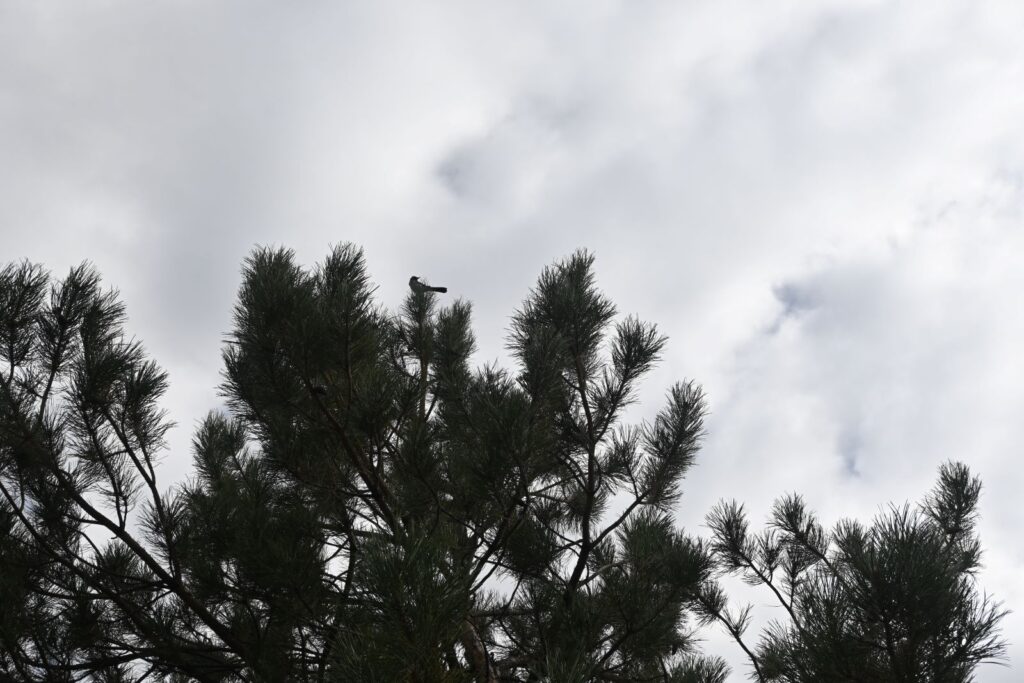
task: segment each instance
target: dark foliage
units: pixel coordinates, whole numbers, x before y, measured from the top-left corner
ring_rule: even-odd
[[[974,529],[981,484],[961,462],[942,465],[938,485],[915,511],[908,506],[894,507],[868,527],[853,521],[842,521],[828,534],[797,494],[776,501],[767,530],[752,535],[743,508],[735,502],[721,503],[706,518],[713,533],[712,549],[721,573],[739,575],[750,584],[766,586],[785,610],[789,619],[769,625],[756,648],[749,648],[742,638],[750,619],[750,607],[730,612],[723,591],[713,582],[706,582],[701,591],[701,611],[706,622],[720,622],[747,654],[755,680],[794,683],[968,683],[979,663],[1002,658],[1006,645],[998,636],[998,625],[1005,613],[986,596],[979,596],[974,575],[980,564],[980,544]]]
[[[593,681],[722,682],[727,674],[724,663],[696,656],[685,617],[714,571],[710,551],[673,528],[669,514],[701,439],[704,399],[694,383],[671,388],[666,406],[650,424],[623,425],[621,414],[666,343],[653,326],[628,317],[616,322],[614,305],[595,288],[592,257],[582,251],[546,270],[512,321],[509,343],[517,368],[469,367],[474,345],[467,302],[440,307],[434,293],[411,293],[397,315],[376,307],[361,251],[342,245],[312,272],[297,266],[290,251],[260,249],[248,259],[224,358],[227,412],[210,414],[194,434],[194,476],[171,490],[158,485],[157,465],[170,424],[159,406],[168,378],[123,331],[125,312],[115,293],[101,289],[97,274],[84,265],[54,284],[39,267],[17,263],[0,272],[0,673],[14,681]],[[782,633],[772,647],[780,667],[803,656]]]

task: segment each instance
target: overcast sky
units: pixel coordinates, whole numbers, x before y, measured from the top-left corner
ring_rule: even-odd
[[[289,246],[310,266],[341,241],[363,245],[383,303],[396,306],[414,272],[473,302],[482,362],[502,358],[507,322],[544,266],[582,246],[596,253],[599,283],[621,310],[657,323],[671,337],[664,361],[644,387],[639,417],[652,415],[672,381],[689,377],[705,385],[712,412],[706,444],[686,484],[678,520],[698,534],[707,509],[723,496],[744,500],[758,523],[780,493],[801,491],[828,525],[847,515],[867,521],[889,502],[917,501],[933,485],[940,462],[961,459],[984,480],[980,530],[986,553],[981,585],[1015,612],[1004,623],[1012,660],[1024,663],[1024,466],[1024,298],[1024,3],[963,1],[535,2],[185,2],[0,2],[0,263],[27,257],[60,274],[87,258],[123,293],[134,332],[172,377],[167,405],[177,423],[163,470],[167,482],[188,471],[190,430],[218,400],[221,344],[240,279],[240,262],[256,243]],[[733,644],[711,632],[705,648],[734,662],[737,682],[747,671]],[[1021,680],[1020,670],[986,665],[980,683]],[[769,594],[757,593],[759,615],[775,617]]]

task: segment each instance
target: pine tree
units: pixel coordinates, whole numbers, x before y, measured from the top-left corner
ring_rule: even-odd
[[[775,502],[766,531],[752,534],[743,507],[734,501],[720,503],[706,518],[713,535],[711,546],[721,575],[740,575],[748,584],[768,588],[788,617],[771,623],[753,650],[742,639],[751,618],[751,606],[730,611],[723,588],[714,580],[705,582],[699,592],[704,623],[720,622],[748,657],[755,681],[795,683],[968,683],[979,663],[1001,659],[1007,645],[998,635],[998,624],[1006,613],[986,595],[979,596],[975,574],[980,566],[981,548],[975,529],[981,483],[963,463],[949,462],[941,467],[937,486],[916,509],[892,506],[870,526],[844,519],[828,534],[799,495],[788,495]]]
[[[125,308],[88,265],[53,283],[39,266],[13,263],[0,273],[0,670],[14,681],[533,681],[725,681],[725,663],[696,655],[687,617],[715,569],[710,550],[673,527],[670,513],[700,443],[705,402],[697,384],[676,384],[653,422],[623,425],[621,415],[666,343],[653,325],[617,316],[615,306],[596,288],[591,255],[581,251],[545,270],[512,321],[508,344],[516,369],[470,368],[474,345],[468,302],[441,307],[433,292],[411,293],[396,314],[376,305],[361,250],[347,244],[335,249],[315,270],[302,269],[287,250],[259,249],[248,258],[224,355],[224,411],[208,415],[193,436],[193,474],[181,485],[165,488],[156,477],[170,423],[160,405],[168,377],[124,331]]]

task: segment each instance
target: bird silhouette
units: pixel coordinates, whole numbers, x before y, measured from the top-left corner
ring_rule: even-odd
[[[412,290],[417,293],[434,292],[441,293],[445,293],[448,291],[446,287],[436,287],[428,285],[419,281],[419,276],[412,276],[409,281],[409,285]]]

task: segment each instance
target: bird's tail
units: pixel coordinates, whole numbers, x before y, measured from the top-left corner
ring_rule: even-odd
[[[447,290],[448,291],[446,287],[435,287],[431,286],[433,287],[429,287],[429,290],[433,292],[442,293],[447,293]]]

